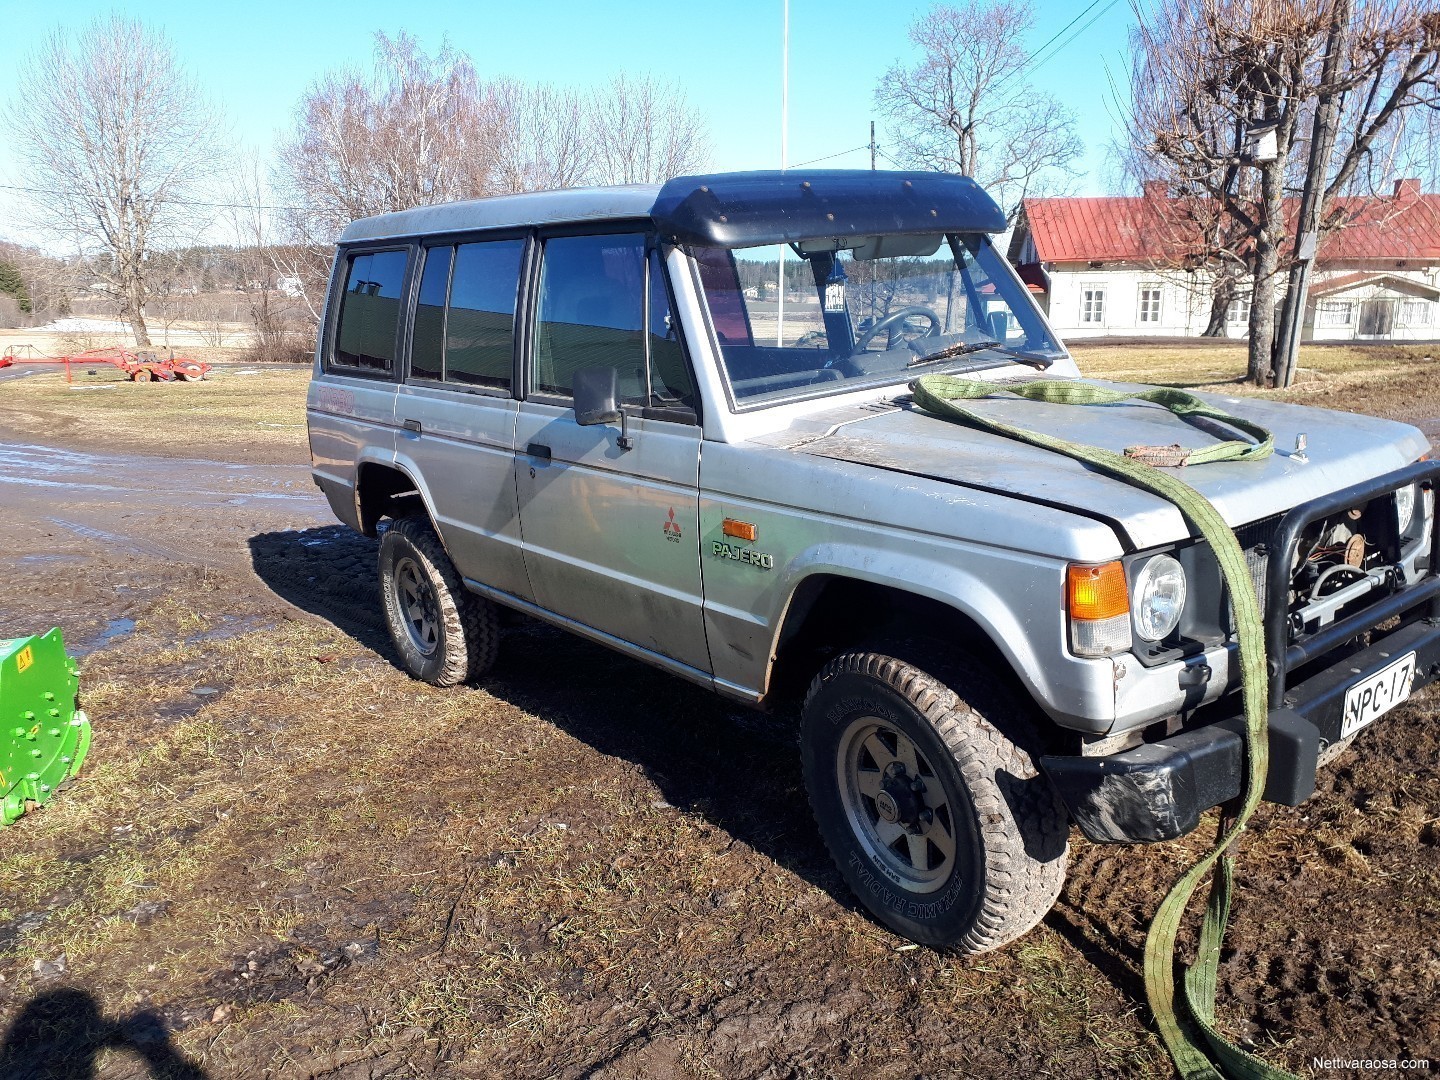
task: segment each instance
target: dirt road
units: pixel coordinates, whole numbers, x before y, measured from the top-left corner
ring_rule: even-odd
[[[0,635],[60,625],[85,657],[82,687],[96,730],[90,763],[64,797],[0,835],[0,1075],[10,1077],[62,1053],[68,1062],[95,1060],[102,1078],[205,1072],[210,1077],[1165,1076],[1169,1069],[1143,1018],[1139,960],[1145,925],[1172,877],[1209,833],[1160,849],[1103,849],[1076,842],[1072,877],[1058,909],[1031,935],[998,953],[966,961],[915,947],[881,930],[856,908],[814,835],[788,720],[745,714],[682,682],[517,618],[510,627],[498,669],[482,688],[439,690],[410,681],[393,664],[374,601],[373,543],[334,526],[301,461],[255,464],[119,454],[0,443]],[[1263,807],[1248,840],[1220,995],[1224,1026],[1290,1068],[1307,1069],[1313,1057],[1440,1057],[1440,942],[1440,736],[1428,694],[1365,732],[1304,808]]]

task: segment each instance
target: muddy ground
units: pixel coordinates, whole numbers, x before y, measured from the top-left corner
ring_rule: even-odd
[[[381,630],[373,580],[374,544],[334,525],[299,452],[208,454],[180,441],[159,455],[113,454],[77,438],[49,443],[5,434],[0,399],[0,636],[61,625],[83,663],[82,692],[96,732],[86,770],[55,803],[0,834],[0,1077],[73,1076],[93,1061],[99,1077],[730,1077],[1167,1076],[1170,1070],[1145,1017],[1139,967],[1145,926],[1172,879],[1210,834],[1156,849],[1091,847],[1075,836],[1070,880],[1058,908],[1025,940],[970,960],[915,947],[881,929],[859,910],[825,856],[806,806],[789,718],[751,715],[668,676],[516,617],[496,672],[479,687],[437,691],[403,675]],[[1428,692],[1366,731],[1299,810],[1263,806],[1245,844],[1220,996],[1222,1026],[1281,1065],[1318,1076],[1311,1059],[1440,1057],[1440,736]]]

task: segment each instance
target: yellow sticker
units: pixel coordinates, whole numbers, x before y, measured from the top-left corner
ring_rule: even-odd
[[[17,669],[19,673],[25,672],[33,663],[33,655],[31,646],[25,646],[17,655]]]

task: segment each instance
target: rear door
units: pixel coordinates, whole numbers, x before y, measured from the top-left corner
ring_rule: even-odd
[[[515,313],[518,284],[528,245],[525,235],[500,234],[425,245],[412,318],[407,377],[398,395],[396,461],[423,485],[447,552],[463,576],[528,601],[532,598],[521,549],[514,477],[515,400],[512,392],[515,366]]]
[[[527,570],[538,604],[552,612],[700,672],[710,671],[703,621],[698,528],[698,479],[701,439],[694,384],[670,307],[662,263],[643,232],[545,236],[536,272],[525,399],[519,404],[516,438],[516,480]],[[620,446],[620,425],[578,426],[571,389],[577,369],[615,367],[632,448]]]
[[[332,298],[328,306],[320,373],[310,386],[307,404],[307,422],[314,474],[344,520],[353,518],[357,465],[364,461],[391,462],[395,445],[395,402],[402,315],[410,253],[408,246],[382,249],[341,251],[335,273]]]

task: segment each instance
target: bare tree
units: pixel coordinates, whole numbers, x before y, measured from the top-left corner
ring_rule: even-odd
[[[14,267],[20,277],[24,292],[29,299],[29,311],[42,321],[49,321],[69,313],[71,298],[79,287],[77,267],[72,263],[29,246],[0,241],[0,262]]]
[[[63,30],[54,31],[36,54],[17,66],[17,89],[4,116],[24,165],[37,228],[71,243],[79,253],[105,255],[93,261],[98,275],[114,295],[139,347],[150,345],[143,308],[150,293],[148,265],[150,254],[194,229],[197,208],[187,204],[216,163],[219,118],[179,62],[164,35],[134,20],[112,15],[95,20],[74,39]]]
[[[275,185],[290,207],[282,221],[294,255],[285,269],[304,284],[304,295],[317,319],[334,241],[346,224],[359,217],[484,194],[487,189],[486,170],[491,153],[491,118],[484,107],[473,66],[468,56],[444,42],[433,56],[424,53],[415,38],[403,32],[394,38],[377,32],[371,71],[343,70],[324,76],[301,97],[294,132],[279,146]]]
[[[590,182],[597,157],[584,98],[579,92],[543,84],[528,84],[505,78],[488,86],[485,93],[486,112],[496,136],[488,169],[488,186],[490,193],[511,193],[572,187]]]
[[[922,55],[914,64],[894,64],[882,77],[875,91],[876,104],[889,121],[901,164],[971,175],[996,196],[1012,218],[1025,196],[1064,188],[1071,178],[1067,170],[1082,151],[1071,114],[1058,101],[1034,89],[1024,73],[1032,58],[1019,42],[1035,23],[1028,0],[992,0],[963,7],[935,6],[910,24],[909,39]]]
[[[1236,226],[1253,284],[1250,318],[1249,379],[1265,387],[1290,378],[1276,347],[1276,305],[1285,271],[1312,256],[1323,234],[1346,225],[1349,213],[1334,198],[1363,184],[1373,187],[1385,169],[1387,146],[1401,146],[1421,110],[1440,108],[1436,77],[1440,64],[1440,12],[1427,0],[1160,0],[1150,16],[1141,15],[1133,43],[1131,140],[1142,151],[1166,162],[1167,175],[1179,186],[1214,200]],[[1247,137],[1259,128],[1273,139],[1274,153],[1246,161]],[[1285,218],[1286,195],[1306,194],[1298,229]],[[1288,325],[1294,328],[1303,291],[1287,304]],[[1254,164],[1248,182],[1241,172]]]
[[[701,166],[709,143],[704,124],[676,85],[622,75],[598,90],[580,90],[508,79],[480,80],[468,55],[445,44],[432,56],[424,53],[415,38],[403,33],[393,38],[377,33],[373,68],[368,72],[341,70],[319,80],[301,97],[293,132],[280,148],[274,187],[286,206],[279,219],[281,245],[269,245],[278,270],[300,282],[312,317],[316,321],[335,240],[347,223],[359,217],[457,199],[582,185],[656,180]],[[254,210],[261,205],[253,193],[232,200]],[[251,234],[256,219],[247,209]]]
[[[689,104],[682,87],[675,83],[660,81],[648,75],[630,76],[622,72],[593,95],[590,123],[594,148],[593,181],[602,184],[627,184],[659,182],[703,168],[709,156],[708,134],[702,118]]]
[[[254,359],[300,362],[313,352],[318,317],[317,306],[325,284],[323,277],[307,283],[296,271],[305,261],[296,248],[277,245],[280,227],[259,159],[252,157],[239,164],[232,177],[227,218],[236,240],[234,265],[242,283],[252,329],[251,354]]]

